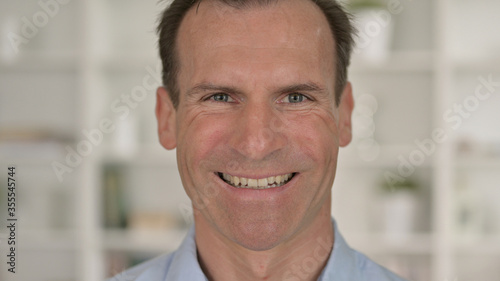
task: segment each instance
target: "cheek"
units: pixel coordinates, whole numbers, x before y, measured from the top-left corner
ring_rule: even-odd
[[[219,118],[215,119],[201,114],[193,116],[183,116],[181,120],[186,120],[178,126],[177,159],[181,178],[186,192],[196,206],[205,206],[206,200],[212,197],[216,188],[210,180],[209,172],[213,171],[215,161],[214,152],[220,151],[220,147],[225,143],[226,124]]]
[[[328,192],[331,188],[334,181],[337,164],[339,146],[338,137],[338,131],[333,115],[326,113],[322,114],[316,114],[309,116],[307,122],[310,126],[300,126],[302,129],[295,132],[296,139],[300,139],[299,145],[304,153],[313,160],[315,166],[308,178],[309,184],[318,188],[305,189],[301,192],[304,199],[313,195],[311,204],[317,204],[321,205],[324,199],[330,196]]]
[[[201,113],[191,117],[185,117],[186,122],[180,126],[186,130],[180,130],[179,135],[180,136],[179,141],[178,148],[184,161],[189,161],[188,165],[195,165],[199,168],[203,159],[207,159],[212,152],[218,150],[217,147],[224,146],[227,142],[228,129],[230,125],[227,118],[222,118]]]
[[[310,157],[319,162],[331,160],[329,156],[336,156],[339,144],[339,136],[337,126],[334,118],[332,114],[324,113],[312,113],[292,119],[293,121],[291,133],[296,141],[299,148]]]

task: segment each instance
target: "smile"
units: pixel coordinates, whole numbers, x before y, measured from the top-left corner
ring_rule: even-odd
[[[267,189],[282,186],[286,184],[294,177],[296,173],[293,173],[281,175],[258,179],[253,179],[241,177],[234,176],[227,174],[218,172],[218,175],[221,179],[230,185],[237,188],[254,189]]]

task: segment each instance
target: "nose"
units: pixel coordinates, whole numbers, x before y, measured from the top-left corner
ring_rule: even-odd
[[[272,125],[279,122],[279,112],[273,109],[272,105],[265,102],[259,103],[248,103],[241,109],[240,113],[235,121],[236,127],[232,135],[230,143],[233,149],[248,159],[255,160],[264,160],[271,157],[285,147],[287,141],[284,130]]]

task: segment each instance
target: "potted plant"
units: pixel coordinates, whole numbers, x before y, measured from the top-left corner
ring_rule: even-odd
[[[353,10],[359,10],[373,8],[384,8],[385,4],[385,1],[381,0],[350,0],[348,3],[349,8]]]
[[[385,180],[380,184],[383,222],[382,223],[384,231],[391,240],[402,240],[413,232],[416,226],[418,211],[418,195],[420,188],[417,182],[410,178],[405,178],[404,180],[390,183]]]
[[[393,16],[389,11],[385,0],[349,0],[347,3],[347,7],[354,16],[354,22],[358,32],[356,43],[355,54],[366,61],[377,63],[382,62],[388,58],[390,54],[390,49],[392,41],[394,21]]]

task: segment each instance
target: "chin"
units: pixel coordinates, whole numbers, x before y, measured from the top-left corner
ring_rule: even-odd
[[[282,235],[276,235],[276,232],[271,235],[261,235],[263,234],[255,235],[236,235],[237,237],[235,242],[241,246],[249,250],[254,251],[264,251],[272,249],[281,244],[284,240]]]
[[[234,227],[230,230],[231,234],[230,235],[232,240],[241,246],[249,250],[256,251],[264,251],[272,249],[284,242],[291,236],[292,230],[292,225],[290,224],[280,222],[276,223],[265,221],[242,224],[240,220],[240,224],[233,224]]]

